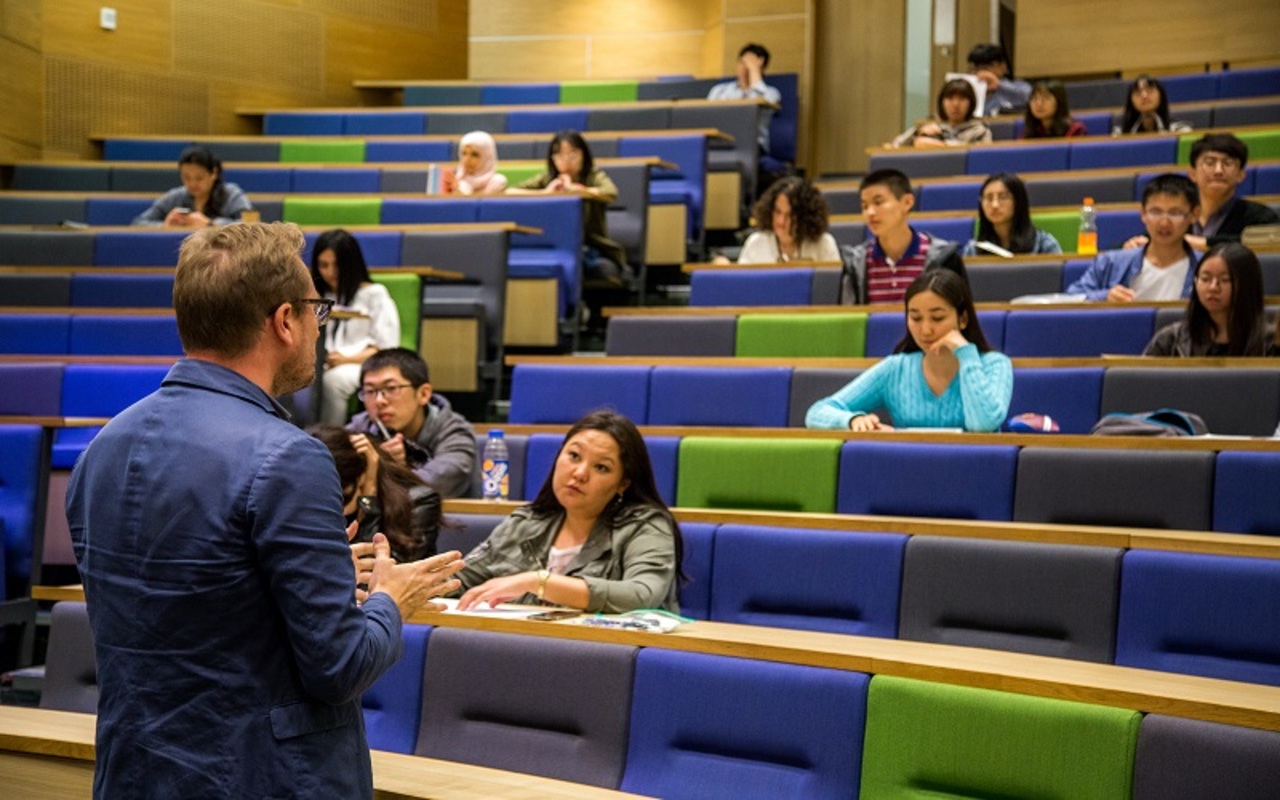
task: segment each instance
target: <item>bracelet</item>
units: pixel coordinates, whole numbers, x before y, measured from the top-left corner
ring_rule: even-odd
[[[544,568],[538,571],[538,575],[539,581],[536,593],[537,598],[540,602],[543,600],[547,583],[551,574],[550,571]]]

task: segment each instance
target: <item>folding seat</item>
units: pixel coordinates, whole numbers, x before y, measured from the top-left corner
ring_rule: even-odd
[[[810,302],[815,305],[836,305],[838,302],[842,273],[840,269],[824,268],[814,269]]]
[[[868,318],[866,333],[866,357],[882,357],[891,354],[900,340],[907,335],[905,315],[898,312],[871,313]],[[1004,343],[1006,319],[1009,313],[1002,310],[985,310],[978,312],[978,319],[988,343],[993,350],[1002,351]]]
[[[923,212],[946,211],[963,211],[972,212],[977,208],[981,185],[981,181],[950,183],[924,184],[916,188],[916,210]]]
[[[650,175],[649,197],[651,205],[681,204],[688,208],[686,239],[698,240],[702,231],[706,199],[707,151],[707,139],[704,135],[683,136],[622,137],[619,142],[619,157],[656,156],[677,165],[675,170],[654,169]]]
[[[1100,80],[1071,81],[1065,84],[1069,104],[1071,108],[1077,110],[1123,106],[1127,100],[1129,81],[1125,79],[1109,78]]]
[[[1236,105],[1220,105],[1213,110],[1213,127],[1239,127],[1253,125],[1273,124],[1280,121],[1280,104],[1273,101],[1261,101],[1253,103],[1244,103]],[[1250,148],[1250,155],[1254,150]]]
[[[1280,83],[1280,67],[1264,67],[1255,69],[1224,70],[1220,74],[1218,96],[1222,99],[1265,96],[1276,94],[1276,88]]]
[[[608,407],[626,416],[638,425],[647,424],[649,417],[649,389],[651,368],[635,366],[584,366],[537,364],[516,365],[512,375],[509,421],[513,424],[572,424],[590,411]]]
[[[563,109],[537,109],[510,111],[507,115],[507,133],[544,133],[549,135],[567,129],[582,131],[588,129],[588,111],[583,108],[567,108]],[[593,146],[593,156],[599,157]]]
[[[165,355],[180,356],[184,353],[177,329],[176,318],[172,315],[146,316],[73,314],[70,319],[69,350],[71,355]]]
[[[631,103],[637,101],[638,84],[635,80],[579,80],[577,81],[565,81],[560,84],[560,95],[559,102],[563,105],[605,103]],[[617,130],[629,129],[625,128],[611,128]]]
[[[314,135],[338,136],[343,134],[344,120],[345,115],[340,112],[272,112],[265,115],[263,121],[263,133],[268,136],[299,135],[309,136]]]
[[[17,190],[70,191],[110,191],[112,166],[108,165],[94,165],[78,166],[35,163],[21,163],[14,165],[11,188]]]
[[[1047,206],[1072,206],[1081,204],[1085,197],[1093,197],[1096,203],[1111,203],[1130,202],[1134,200],[1134,177],[1129,175],[1097,176],[1092,175],[1052,178],[1037,178],[1028,180],[1026,184],[1030,203],[1033,208]],[[1072,250],[1075,244],[1073,240],[1059,242],[1065,250]]]
[[[836,506],[836,483],[840,441],[824,439],[742,438],[686,436],[681,440],[678,470],[678,506],[699,508],[729,508],[795,512],[834,513]]]
[[[93,714],[97,712],[99,690],[98,685],[94,641],[85,602],[62,601],[54,604],[51,614],[44,686],[41,693],[40,708]]]
[[[808,409],[816,402],[833,394],[861,374],[862,369],[796,367],[792,372],[789,402],[788,427],[805,427],[805,419]]]
[[[581,298],[583,219],[582,198],[564,197],[503,199],[486,199],[479,202],[477,222],[512,222],[540,229],[539,234],[517,233],[512,235],[508,257],[510,278],[556,278],[559,288],[559,316],[565,316],[569,309],[576,309]]]
[[[365,163],[388,162],[451,162],[450,143],[441,141],[403,140],[373,140],[365,143]],[[423,181],[415,186],[415,191],[423,190],[426,182],[424,173]],[[386,178],[384,169],[384,192]]]
[[[735,355],[737,318],[732,316],[716,317],[676,317],[616,316],[609,319],[606,341],[606,354],[613,356],[638,355],[667,356],[731,356]]]
[[[679,524],[682,540],[682,569],[685,577],[679,580],[679,591],[680,615],[697,620],[710,620],[714,541],[714,534],[718,526],[714,523],[682,522]]]
[[[1024,447],[1019,454],[1013,520],[1037,523],[1104,525],[1205,531],[1210,529],[1213,490],[1214,452]]]
[[[828,205],[828,211],[831,216],[860,214],[860,194],[855,186],[851,187],[843,186],[826,186],[818,185],[820,190]],[[922,186],[920,190],[926,188]]]
[[[710,612],[712,621],[893,638],[898,632],[898,613],[905,535],[814,529],[722,524],[716,531]]]
[[[1276,775],[1280,773],[1280,732],[1149,713],[1144,717],[1139,731],[1134,770],[1132,800],[1157,800],[1174,796],[1197,797],[1230,797],[1239,800],[1267,800],[1274,792]]]
[[[160,274],[99,274],[82,272],[71,275],[69,305],[81,307],[149,307],[172,308],[174,275],[170,273]]]
[[[640,164],[617,164],[608,166],[608,174],[618,188],[618,198],[606,209],[606,220],[609,236],[625,248],[629,262],[640,270],[640,284],[644,286],[647,261],[646,253],[648,224],[650,167]]]
[[[621,780],[626,757],[631,696],[637,648],[621,645],[440,627],[432,632],[426,658],[420,733],[414,752],[418,755],[514,771],[615,789]]]
[[[1062,262],[1043,261],[1019,262],[1015,260],[984,264],[968,263],[966,269],[975,302],[1007,302],[1023,295],[1055,293],[1061,291]]]
[[[1114,141],[1094,142],[1073,141],[1069,146],[1069,168],[1073,170],[1097,169],[1155,164],[1161,165],[1173,163],[1176,156],[1176,139],[1169,137],[1148,139],[1123,137]]]
[[[402,232],[397,230],[357,230],[352,234],[359,243],[366,262],[370,268],[400,266],[401,260]],[[305,244],[302,256],[305,263],[310,264],[314,245],[320,234],[317,230],[305,233]],[[412,266],[422,265],[428,262],[405,264]],[[288,198],[293,201],[302,198]]]
[[[508,269],[508,232],[500,230],[476,230],[472,231],[406,231],[399,246],[399,259],[395,262],[410,266],[430,266],[460,272],[473,281],[462,284],[443,284],[434,286],[424,299],[423,317],[441,316],[448,317],[477,314],[483,325],[485,339],[500,356],[503,339],[504,315]]]
[[[735,269],[705,269],[694,272],[691,277],[689,302],[691,306],[729,306],[808,305],[811,297],[813,269],[799,267],[770,269],[749,268]]]
[[[64,369],[62,388],[61,415],[71,417],[111,417],[159,388],[170,367],[163,365],[114,365],[70,364]],[[67,428],[56,431],[52,454],[52,468],[57,469],[72,469],[76,459],[100,428],[87,427],[83,428]]]
[[[426,130],[426,115],[420,112],[400,111],[368,112],[346,114],[344,121],[344,134],[350,136],[375,135],[423,135]]]
[[[495,134],[506,132],[506,113],[498,111],[432,111],[426,118],[426,134],[455,134],[460,135],[473,130],[482,130]]]
[[[368,194],[380,192],[381,182],[381,170],[374,168],[310,168],[298,167],[293,170],[293,192],[301,194],[321,194],[332,193],[355,194]],[[286,198],[286,209],[289,209],[289,201],[308,198]],[[343,202],[353,202],[356,200],[343,198]],[[341,224],[371,224],[350,222]],[[371,202],[366,199],[360,202]]]
[[[374,749],[411,755],[416,747],[422,704],[423,678],[427,645],[432,626],[405,623],[401,630],[403,649],[401,657],[360,697],[368,745]]]
[[[863,441],[844,442],[840,454],[837,505],[838,513],[996,520],[1012,520],[1015,476],[1018,450],[1015,446],[931,444]],[[927,491],[922,491],[920,476],[935,471],[948,479]]]
[[[525,460],[525,472],[528,477],[525,483],[523,499],[531,501],[535,498],[554,466],[555,459],[565,438],[563,434],[531,434],[528,438]],[[666,436],[645,436],[644,438],[654,475],[655,482],[660,495],[668,505],[674,505],[676,494],[676,467],[680,437]]]
[[[227,181],[235,183],[252,196],[257,193],[283,194],[293,191],[293,169],[272,166],[263,168],[249,167],[230,167],[225,170],[224,175]]]
[[[555,83],[530,83],[526,84],[487,84],[482,86],[480,92],[480,101],[482,105],[556,104],[560,102],[560,86]]]
[[[228,141],[224,140],[195,142],[211,150],[223,163],[236,162],[280,162],[281,145],[278,141],[264,140],[258,141],[251,140],[237,141]]]
[[[652,369],[648,387],[649,396],[647,425],[774,427],[782,427],[786,425],[789,393],[790,369],[765,367],[754,368],[657,366]]]
[[[856,246],[868,238],[866,224],[859,219],[857,220],[833,220],[829,225],[829,231],[840,246]]]
[[[63,365],[59,363],[19,363],[0,363],[0,416],[59,416]]]
[[[70,351],[70,322],[68,314],[20,313],[0,313],[0,352],[11,354],[32,355],[67,355]]]
[[[740,357],[813,358],[862,358],[865,354],[867,315],[862,313],[837,313],[833,314],[743,314],[738,318],[736,355]]]
[[[397,198],[390,197],[382,199],[381,210],[381,224],[388,225],[418,224],[473,223],[477,221],[479,201],[465,198],[436,199],[432,198]]]
[[[1122,549],[1116,548],[914,535],[907,544],[903,570],[899,636],[903,639],[1003,650],[1102,663],[1113,662]]]
[[[1102,415],[1114,412],[1133,413],[1169,408],[1196,413],[1204,419],[1211,433],[1218,434],[1267,437],[1274,433],[1280,414],[1280,370],[1231,369],[1175,367],[1165,368],[1132,368],[1114,367],[1107,369],[1103,380],[1101,410]]]
[[[966,216],[958,218],[917,218],[912,221],[912,226],[917,230],[926,232],[935,237],[949,241],[961,246],[966,242],[974,238],[976,226],[975,217]]]
[[[1260,492],[1259,487],[1280,485],[1280,457],[1276,453],[1264,452],[1224,451],[1218,453],[1215,472],[1213,506],[1213,530],[1228,532],[1280,536],[1280,494],[1272,492]]]
[[[933,177],[945,177],[977,172],[978,170],[966,169],[969,155],[966,148],[944,148],[936,150],[910,151],[878,151],[871,154],[869,171],[876,171],[884,169],[897,169],[913,179]]]
[[[718,139],[708,140],[708,165],[711,172],[735,171],[742,175],[744,197],[755,197],[758,167],[760,156],[758,143],[759,115],[766,112],[758,106],[737,104],[675,104],[670,111],[670,127],[674,129],[715,129],[727,134],[733,140],[728,142]]]
[[[109,161],[157,161],[177,163],[183,151],[193,143],[189,140],[181,139],[158,140],[152,139],[137,139],[118,137],[108,137],[103,142],[103,159]],[[227,158],[218,148],[213,151],[223,160]]]
[[[359,198],[355,197],[323,198],[292,196],[284,198],[283,213],[285,221],[306,226],[341,226],[378,225],[381,219],[382,198]],[[372,173],[371,177],[376,177],[376,173]]]
[[[638,82],[637,100],[643,101],[652,100],[705,99],[714,85],[720,82],[725,78],[695,78],[685,75],[676,75],[672,76],[660,76],[655,80]],[[771,85],[776,76],[770,75]]]
[[[64,307],[70,305],[70,295],[71,273],[14,272],[0,274],[0,294],[7,306],[32,307]]]
[[[87,223],[86,200],[85,198],[0,196],[0,225],[59,225],[65,221]]]
[[[116,164],[111,167],[111,192],[134,192],[159,193],[167,192],[180,183],[170,166],[164,165],[127,165]]]
[[[626,767],[620,788],[625,791],[677,800],[684,798],[734,798],[740,800],[787,797],[818,799],[853,797],[861,768],[867,676],[856,672],[651,648],[645,648],[637,656]]]
[[[475,84],[438,84],[436,85],[409,85],[404,88],[402,95],[402,106],[473,106],[481,104],[482,86]]]
[[[997,145],[969,150],[965,173],[977,175],[985,175],[997,172],[1031,172],[1060,171],[1069,169],[1069,143],[1064,141],[1042,145]]]
[[[122,226],[131,224],[134,219],[149,209],[153,201],[144,198],[90,197],[85,202],[85,211],[84,222],[92,226]]]
[[[500,523],[507,518],[505,514],[448,514],[444,516],[437,542],[437,552],[460,551],[464,557],[485,540]]]
[[[1119,665],[1238,681],[1280,686],[1280,642],[1275,635],[1275,621],[1280,618],[1280,560],[1142,550],[1130,550],[1123,559],[1115,662]]]
[[[1026,413],[1044,414],[1057,422],[1062,433],[1084,434],[1088,432],[1100,417],[1102,385],[1104,372],[1102,368],[1081,368],[1052,367],[1048,368],[1015,368],[1013,390],[1009,411],[1010,418]]]
[[[0,600],[10,599],[9,587],[25,587],[30,577],[33,542],[35,538],[37,520],[41,519],[44,509],[39,507],[45,491],[42,481],[47,480],[47,473],[42,472],[46,439],[41,425],[0,425],[0,449],[5,455],[0,463],[0,548]]]
[[[872,678],[869,690],[860,797],[914,797],[924,793],[960,797],[1026,797],[1117,798],[1129,796],[1133,772],[1133,756],[1142,714],[1133,710],[880,675]]]
[[[1011,357],[1095,357],[1105,354],[1140,354],[1154,333],[1154,308],[1127,308],[1122,309],[1075,309],[1059,310],[1035,309],[1010,311],[1006,319],[1004,352]]]
[[[1202,72],[1179,75],[1162,76],[1160,79],[1165,91],[1169,103],[1183,103],[1213,100],[1218,99],[1219,93],[1220,72]]]
[[[301,139],[281,141],[279,162],[284,163],[311,164],[358,164],[365,161],[366,143],[358,140],[312,140]]]
[[[93,254],[91,263],[95,266],[115,267],[120,266],[177,266],[179,247],[189,233],[181,230],[146,229],[118,231],[98,231],[93,237]]]

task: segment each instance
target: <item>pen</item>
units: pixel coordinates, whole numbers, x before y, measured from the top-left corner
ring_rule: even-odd
[[[388,440],[391,438],[391,434],[383,423],[377,417],[373,417],[374,422],[384,439],[384,440]]]

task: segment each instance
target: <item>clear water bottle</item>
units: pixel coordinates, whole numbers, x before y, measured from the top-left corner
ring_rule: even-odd
[[[1092,197],[1085,197],[1080,212],[1080,221],[1077,242],[1077,255],[1096,255],[1098,251],[1096,212],[1094,206],[1094,201]]]
[[[484,499],[496,501],[509,499],[509,453],[502,430],[490,430],[484,447],[482,469],[482,491]]]

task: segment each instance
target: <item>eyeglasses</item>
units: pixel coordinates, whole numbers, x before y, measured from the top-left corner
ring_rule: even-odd
[[[980,199],[982,203],[1008,202],[1012,200],[1012,194],[1006,191],[1004,192],[998,192],[983,194]]]
[[[1175,223],[1180,223],[1190,218],[1192,215],[1188,212],[1155,210],[1145,210],[1141,213],[1148,219],[1155,221],[1167,219]]]
[[[357,392],[357,397],[362,401],[378,398],[380,396],[385,397],[389,400],[394,400],[404,388],[413,388],[413,384],[407,384],[389,385],[381,387],[362,387]]]
[[[327,323],[334,305],[335,301],[331,299],[319,298],[302,298],[291,302],[311,305],[319,326],[323,327]]]
[[[1197,283],[1205,286],[1216,285],[1220,287],[1229,287],[1232,283],[1232,279],[1230,275],[1211,275],[1202,273],[1196,276]]]

